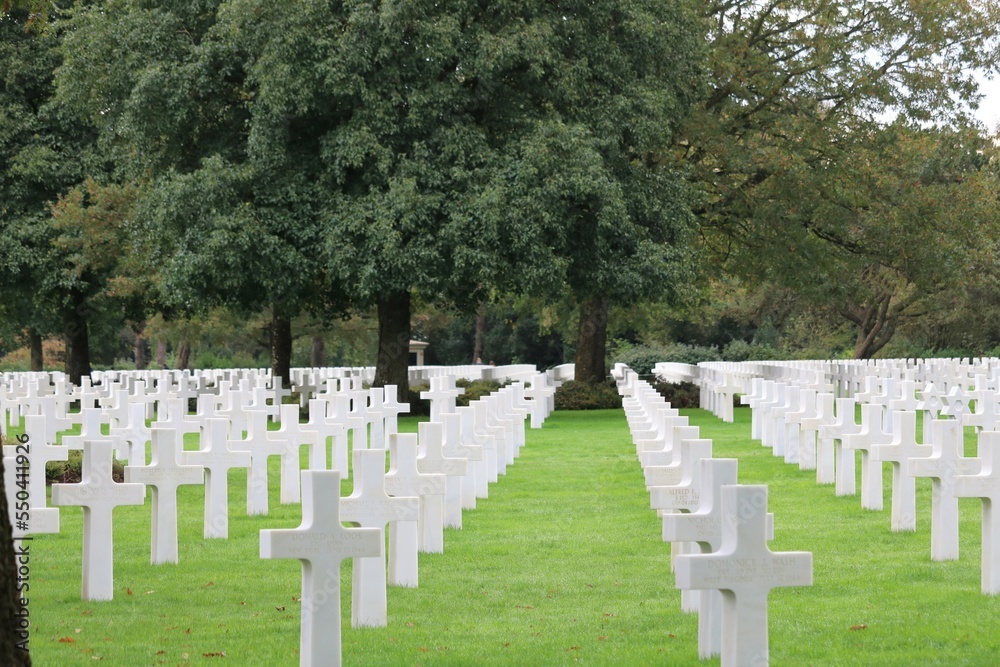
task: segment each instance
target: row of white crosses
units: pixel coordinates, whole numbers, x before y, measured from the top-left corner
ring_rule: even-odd
[[[671,557],[676,586],[682,590],[682,610],[699,613],[698,636],[699,656],[704,659],[720,654],[722,665],[765,666],[769,660],[767,597],[773,587],[812,585],[812,554],[807,552],[771,552],[766,542],[773,537],[773,518],[767,511],[767,487],[737,484],[737,460],[712,458],[712,441],[699,438],[698,428],[690,425],[649,385],[626,366],[617,365],[614,372],[653,507],[662,519],[664,541],[671,542]]]
[[[3,414],[14,423],[21,422],[28,438],[30,522],[15,523],[19,535],[59,531],[59,507],[45,507],[45,463],[67,459],[70,449],[83,450],[84,470],[92,473],[78,487],[63,485],[54,494],[54,504],[83,505],[86,517],[105,513],[107,521],[85,521],[83,591],[84,599],[104,599],[111,596],[110,575],[96,574],[91,565],[111,562],[104,556],[87,557],[94,550],[111,553],[110,511],[98,510],[105,490],[111,503],[131,497],[111,485],[111,450],[128,463],[125,479],[135,485],[152,487],[151,563],[177,562],[176,517],[176,487],[185,484],[206,484],[204,530],[205,538],[228,537],[228,471],[232,468],[248,468],[248,514],[267,514],[266,460],[270,455],[282,455],[281,502],[299,502],[299,446],[310,446],[309,468],[326,469],[326,441],[332,438],[335,458],[346,476],[348,409],[343,410],[343,424],[331,406],[331,395],[310,402],[311,421],[299,425],[297,406],[279,406],[280,398],[288,393],[264,374],[233,372],[232,379],[216,377],[218,394],[209,394],[204,378],[192,379],[188,373],[156,373],[161,382],[150,392],[145,391],[152,374],[144,372],[140,377],[127,374],[103,378],[108,386],[94,385],[88,379],[77,389],[58,378],[49,384],[47,374],[30,374],[27,381],[6,377],[4,388],[21,387],[28,391],[1,391],[16,407]],[[394,399],[384,400],[381,387],[337,396],[353,402],[365,435],[355,435],[357,446],[368,447],[367,426],[382,445],[386,431],[396,431],[396,415],[403,409]],[[190,433],[200,434],[198,451],[183,451],[183,436]],[[267,431],[267,421],[285,414],[286,420],[279,431]],[[188,399],[198,396],[198,414],[188,415]],[[144,416],[151,406],[158,419],[149,427]],[[65,413],[71,399],[79,402],[79,413]],[[80,423],[79,435],[64,434],[74,423]],[[108,446],[91,451],[93,443],[107,442]],[[357,383],[347,380],[342,387],[357,389]],[[152,448],[152,461],[146,462],[147,444]],[[8,495],[17,492],[16,485],[7,485]],[[93,512],[86,503],[93,498],[97,503]],[[62,445],[53,444],[62,433]],[[15,456],[11,447],[4,454]],[[44,395],[33,398],[33,390]]]
[[[883,462],[891,463],[891,531],[916,530],[916,478],[932,479],[931,559],[939,562],[959,558],[958,497],[980,498],[983,502],[982,592],[992,595],[1000,593],[1000,539],[991,504],[1000,497],[1000,469],[994,466],[995,442],[1000,441],[1000,362],[996,360],[959,361],[939,360],[891,360],[883,363],[803,362],[736,365],[748,388],[742,400],[752,409],[752,435],[786,461],[817,472],[817,483],[834,483],[836,495],[855,495],[856,452],[860,452],[861,478],[860,500],[863,509],[883,510]],[[978,456],[964,456],[964,427],[974,427],[978,436]],[[918,440],[916,417],[922,415],[923,428]]]
[[[353,450],[354,489],[350,496],[340,497],[340,471],[304,471],[303,523],[296,529],[260,531],[261,558],[295,558],[302,562],[302,610],[300,640],[300,665],[341,664],[340,563],[352,558],[352,627],[381,627],[388,624],[386,585],[418,586],[418,552],[443,552],[443,527],[462,528],[462,509],[475,507],[476,497],[487,497],[487,482],[495,482],[517,456],[524,443],[524,422],[532,407],[523,398],[523,385],[517,383],[460,408],[455,401],[462,391],[454,386],[454,378],[435,377],[426,396],[431,402],[432,421],[420,423],[417,434],[393,434],[388,437],[389,471],[385,470],[385,451],[376,447]],[[387,573],[384,547],[386,531],[389,540]],[[343,527],[345,521],[358,527]]]
[[[524,415],[538,415],[537,398],[526,399],[520,383],[469,406],[441,415],[441,424],[422,424],[419,464],[414,454],[416,442],[396,442],[396,417],[404,407],[395,402],[395,388],[363,390],[349,378],[326,383],[324,392],[309,401],[309,421],[300,425],[296,405],[279,406],[280,388],[269,394],[266,388],[248,386],[245,377],[234,390],[229,379],[221,379],[218,394],[156,392],[156,401],[146,402],[143,379],[133,383],[131,389],[114,385],[104,390],[86,383],[79,394],[81,434],[65,437],[61,447],[51,444],[66,426],[49,400],[50,413],[25,415],[25,427],[31,438],[33,499],[41,499],[32,512],[31,532],[58,531],[58,508],[44,508],[44,461],[65,459],[70,448],[83,449],[83,473],[81,483],[54,485],[53,504],[82,506],[85,515],[82,597],[90,601],[113,598],[112,512],[115,506],[144,503],[146,485],[152,487],[151,563],[178,562],[176,487],[205,482],[205,537],[228,537],[228,469],[248,468],[248,514],[267,513],[266,457],[294,458],[295,466],[282,466],[281,502],[299,502],[298,447],[309,445],[309,470],[326,471],[326,440],[333,439],[333,471],[347,477],[347,431],[352,431],[356,460],[371,450],[384,461],[386,435],[390,441],[390,487],[429,495],[419,511],[423,522],[399,523],[399,529],[390,533],[390,584],[416,585],[416,551],[443,551],[443,525],[461,527],[461,509],[475,507],[476,496],[485,497],[488,481],[496,481],[524,445]],[[376,588],[355,606],[355,623],[384,624],[384,601],[379,604],[378,581],[368,576],[355,594]],[[112,449],[129,462],[124,485],[112,480]],[[186,433],[199,433],[199,450],[182,451]],[[159,420],[148,427],[144,418],[151,403]],[[282,417],[279,431],[267,430],[268,417]],[[186,403],[197,395],[198,413],[189,416]],[[545,401],[544,378],[532,383]],[[152,443],[152,460],[146,464],[146,445]],[[365,483],[359,480],[355,495],[364,493]],[[384,566],[380,597],[384,600]],[[16,489],[16,484],[8,484],[8,494]]]

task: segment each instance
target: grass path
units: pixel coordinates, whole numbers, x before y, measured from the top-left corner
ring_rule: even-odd
[[[350,628],[350,565],[342,570],[344,665],[718,665],[697,660],[696,616],[682,613],[668,565],[669,547],[660,540],[660,524],[652,510],[621,410],[554,414],[541,431],[530,431],[520,458],[463,519],[463,530],[446,530],[444,555],[420,554],[420,586],[413,589],[389,588],[389,626],[355,631]],[[716,457],[739,457],[741,483],[768,483],[776,527],[772,549],[814,551],[814,587],[775,590],[770,597],[771,657],[774,665],[991,665],[1000,663],[1000,603],[979,593],[979,502],[961,501],[962,559],[948,564],[929,561],[930,482],[918,483],[918,532],[895,535],[888,530],[888,480],[885,512],[861,511],[857,497],[836,498],[831,487],[816,486],[813,475],[781,462],[749,438],[749,412],[742,408],[735,424],[724,424],[702,410],[685,411],[713,442]],[[297,665],[300,574],[298,561],[262,561],[258,551],[259,529],[298,526],[299,506],[277,504],[277,463],[271,467],[271,516],[244,516],[245,474],[231,473],[230,540],[205,540],[201,537],[203,489],[181,488],[180,565],[149,566],[149,506],[118,508],[115,515],[115,600],[104,603],[80,602],[80,510],[62,510],[62,534],[38,536],[32,546],[31,594],[32,654],[37,665],[157,665],[194,664]],[[403,430],[416,430],[416,420],[403,420]]]

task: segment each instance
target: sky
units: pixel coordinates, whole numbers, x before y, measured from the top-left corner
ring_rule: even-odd
[[[981,102],[979,108],[976,113],[977,117],[985,124],[988,130],[995,131],[1000,123],[1000,76],[996,76],[992,81],[988,81],[984,78],[981,79],[981,91],[985,96]]]

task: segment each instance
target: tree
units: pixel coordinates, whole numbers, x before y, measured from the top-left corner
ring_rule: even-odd
[[[501,248],[500,283],[518,290],[557,297],[566,289],[580,310],[576,349],[576,379],[591,382],[604,380],[608,307],[612,303],[627,305],[643,298],[676,296],[692,273],[692,194],[670,152],[676,130],[702,89],[702,27],[688,4],[653,2],[593,2],[571,8],[533,3],[522,4],[520,19],[497,30],[489,57],[507,68],[500,80],[500,103],[507,122],[497,129],[519,128],[504,146],[503,160],[491,184],[486,216]]]
[[[5,331],[5,336],[25,330],[33,348],[33,363],[40,360],[39,350],[42,336],[61,331],[68,346],[67,370],[73,383],[89,372],[89,329],[99,321],[116,318],[116,308],[102,308],[90,298],[106,286],[100,283],[114,273],[106,264],[113,255],[102,257],[103,271],[94,272],[86,268],[86,263],[98,259],[62,244],[72,231],[56,222],[52,207],[59,197],[82,182],[87,175],[101,175],[105,166],[94,154],[95,135],[54,100],[53,75],[60,62],[56,31],[36,29],[48,25],[24,9],[11,9],[0,14],[0,48],[6,63],[0,95],[0,214],[0,254],[5,270],[0,276],[1,307],[16,331]]]
[[[968,109],[977,100],[973,71],[996,68],[996,39],[1000,5],[993,0],[976,3],[871,3],[858,0],[771,2],[739,0],[705,6],[712,23],[710,57],[712,91],[687,124],[679,149],[706,196],[698,211],[708,245],[724,258],[726,267],[751,281],[771,280],[800,291],[823,278],[857,287],[852,303],[841,298],[838,310],[860,328],[855,354],[867,357],[883,345],[903,314],[928,287],[956,274],[945,271],[932,278],[930,272],[954,263],[930,260],[914,275],[915,262],[900,273],[889,256],[902,244],[908,252],[914,243],[936,239],[933,226],[942,220],[920,204],[926,191],[912,175],[926,166],[925,156],[903,144],[918,142],[918,128],[934,125],[959,131],[970,124]],[[885,147],[895,159],[914,159],[916,164],[901,166],[873,154],[872,145]],[[882,223],[905,236],[873,242],[871,237]],[[891,224],[895,217],[915,212],[920,214],[906,223]],[[858,224],[868,233],[864,239],[857,239]],[[874,158],[888,177],[871,166]],[[853,269],[837,263],[846,258]],[[892,191],[899,184],[905,193]]]
[[[264,106],[256,103],[257,85],[245,66],[258,35],[232,31],[235,4],[195,0],[183,3],[112,0],[76,8],[71,17],[60,25],[66,35],[63,41],[64,63],[57,78],[60,98],[98,129],[102,151],[119,165],[118,179],[148,183],[137,209],[138,225],[133,236],[157,288],[158,303],[167,316],[187,316],[220,305],[249,314],[266,308],[271,314],[272,370],[288,382],[292,338],[291,319],[308,306],[320,311],[337,300],[317,261],[319,212],[324,199],[309,164],[297,162],[304,151],[312,150],[312,128],[273,126]]]

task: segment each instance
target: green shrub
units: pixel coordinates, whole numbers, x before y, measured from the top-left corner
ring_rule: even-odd
[[[612,409],[621,407],[621,400],[613,383],[590,384],[585,382],[566,381],[555,392],[555,410],[575,410]]]
[[[82,450],[69,450],[67,461],[51,461],[46,464],[46,483],[75,483],[82,480]],[[115,482],[124,482],[124,464],[115,458],[112,463],[112,476]]]
[[[721,353],[722,360],[734,362],[753,361],[783,360],[790,358],[786,353],[777,350],[767,343],[749,343],[743,340],[738,339],[730,342],[723,349]]]
[[[612,359],[612,363],[623,363],[640,376],[646,376],[650,375],[655,364],[664,360],[668,352],[664,346],[653,344],[655,345],[635,345],[619,350]]]
[[[456,387],[463,389],[464,393],[458,396],[456,400],[456,406],[461,407],[468,406],[470,402],[491,394],[501,388],[506,384],[495,380],[477,380],[457,379],[455,383]],[[420,397],[420,392],[430,391],[429,383],[423,383],[410,386],[409,391],[410,416],[430,416],[430,401]]]
[[[407,414],[410,416],[425,417],[430,416],[430,401],[420,398],[420,392],[430,390],[429,384],[424,383],[410,386],[408,392],[408,399],[410,410]]]
[[[704,361],[721,361],[722,359],[717,348],[713,346],[707,346],[691,345],[679,343],[675,343],[664,347],[666,354],[660,361],[695,365]]]
[[[465,393],[457,397],[456,405],[461,407],[468,406],[470,402],[489,395],[502,388],[507,382],[503,383],[495,380],[476,380],[472,381],[464,379],[458,379],[455,383],[457,387],[464,389]]]
[[[700,391],[697,385],[687,382],[678,384],[661,382],[657,381],[652,384],[653,388],[674,408],[698,408],[700,404]]]

